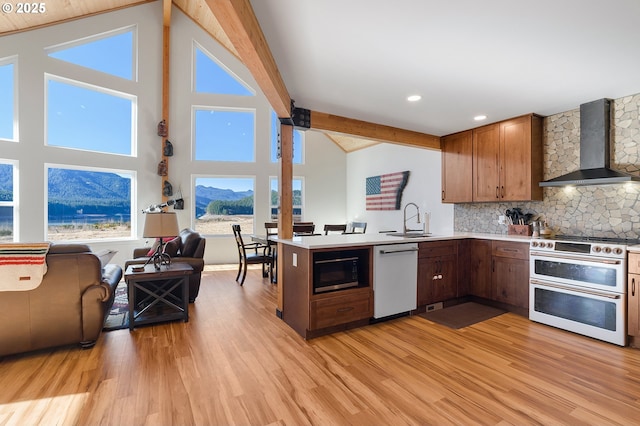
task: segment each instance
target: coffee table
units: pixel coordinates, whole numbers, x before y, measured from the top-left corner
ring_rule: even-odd
[[[193,272],[193,268],[184,262],[161,266],[161,270],[156,270],[153,264],[144,266],[144,271],[133,271],[140,265],[128,265],[124,276],[128,289],[129,313],[129,331],[133,330],[135,326],[174,320],[182,320],[188,323],[188,303],[189,277]]]

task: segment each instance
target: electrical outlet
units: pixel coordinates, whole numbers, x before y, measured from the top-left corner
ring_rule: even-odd
[[[292,265],[293,267],[297,267],[298,266],[297,263],[297,253],[293,253],[292,260]]]
[[[499,224],[505,224],[506,219],[505,215],[500,215],[498,221]]]

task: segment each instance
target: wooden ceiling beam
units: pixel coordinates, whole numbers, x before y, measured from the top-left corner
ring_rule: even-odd
[[[289,118],[291,114],[291,100],[283,80],[252,8],[249,0],[205,0],[208,6],[235,48],[244,64],[252,74],[279,118]]]
[[[441,150],[440,137],[423,133],[368,122],[314,111],[310,111],[310,115],[311,129],[357,136],[363,138],[383,142],[393,143],[437,150]]]

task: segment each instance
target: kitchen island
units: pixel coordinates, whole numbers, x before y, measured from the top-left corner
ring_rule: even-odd
[[[305,339],[369,324],[373,315],[374,298],[373,285],[373,271],[374,247],[402,243],[417,243],[424,256],[420,256],[423,274],[418,269],[418,290],[416,296],[422,295],[420,302],[438,301],[438,297],[464,297],[470,292],[469,277],[472,273],[469,258],[457,263],[457,258],[472,253],[467,243],[474,240],[486,240],[490,245],[494,241],[515,244],[528,254],[529,237],[501,234],[457,233],[426,236],[392,236],[385,234],[344,234],[321,236],[302,236],[289,239],[278,239],[278,251],[282,264],[282,319]],[[443,265],[441,254],[456,262],[450,263],[448,271],[457,272],[450,276],[440,270],[435,270],[435,276],[442,277],[435,291],[424,274],[430,274],[429,265]],[[424,311],[426,306],[422,305],[416,311]]]

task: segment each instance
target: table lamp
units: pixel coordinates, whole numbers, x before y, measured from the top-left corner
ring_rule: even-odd
[[[154,212],[146,214],[143,237],[148,238],[159,238],[159,244],[154,253],[145,264],[145,265],[152,261],[156,270],[160,269],[162,263],[170,264],[170,256],[164,252],[164,245],[163,238],[174,237],[179,234],[177,216],[175,212]]]

